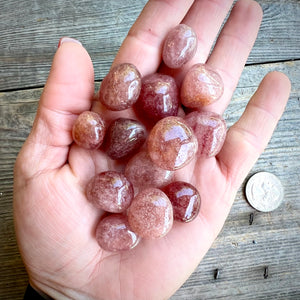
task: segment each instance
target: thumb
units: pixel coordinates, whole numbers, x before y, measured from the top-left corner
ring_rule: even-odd
[[[79,41],[69,38],[62,38],[59,43],[45,87],[41,96],[37,113],[32,130],[19,156],[30,168],[27,172],[29,176],[41,171],[48,169],[55,169],[64,165],[67,160],[70,145],[72,142],[72,137],[71,132],[74,121],[79,113],[90,109],[94,93],[94,75],[92,62],[87,52]]]

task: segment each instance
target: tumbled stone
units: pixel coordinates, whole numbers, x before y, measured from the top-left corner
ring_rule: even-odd
[[[100,116],[95,112],[89,111],[85,111],[78,116],[74,124],[72,129],[72,133],[73,139],[77,145],[86,149],[90,149],[91,150],[99,148],[103,141],[105,133],[105,126],[104,122]]]
[[[123,174],[118,172],[112,171],[108,171],[97,174],[93,177],[88,184],[86,190],[86,195],[88,200],[92,203],[98,208],[102,209],[108,212],[117,213],[122,212],[128,208],[134,195],[133,186]]]
[[[135,188],[139,189],[143,188],[152,187],[159,188],[167,184],[172,180],[174,172],[160,168],[160,167],[153,163],[147,151],[143,150],[138,153],[130,159],[125,168],[125,175]]]
[[[150,120],[154,123],[163,118],[169,116],[176,116],[178,112],[179,100],[179,94],[177,85],[174,79],[170,76],[157,73],[155,73],[144,77],[142,80],[142,85],[141,89],[140,96],[136,104],[137,109],[139,113]]]
[[[198,148],[197,140],[192,130],[181,117],[168,117],[157,122],[150,132],[148,139],[148,151],[151,158],[155,164],[164,169],[169,170],[176,170],[181,168],[188,164],[194,157]]]
[[[112,214],[102,219],[98,224],[96,230],[96,239],[100,247],[104,250],[112,252],[120,251],[129,250],[133,248],[139,244],[140,238],[130,229],[128,221],[126,216],[119,214]]]
[[[135,120],[123,118],[118,118],[110,124],[106,132],[105,141],[104,143],[106,152],[110,158],[115,159],[119,159],[127,157],[136,153],[139,149],[144,143],[146,139],[146,130],[144,126],[139,122]]]
[[[165,193],[158,189],[154,188],[147,188],[140,192],[133,200],[128,210],[128,219],[131,229],[138,234],[142,238],[150,239],[159,238],[165,236],[170,230],[172,226],[173,222],[173,211],[171,203]]]
[[[205,64],[196,64],[188,71],[183,80],[181,88],[181,101],[184,106],[192,108],[200,108],[204,106],[208,105],[218,100],[222,96],[224,88],[223,82],[221,76],[209,66]]]
[[[124,110],[132,106],[137,100],[139,96],[141,87],[141,74],[133,64],[123,63],[112,68],[107,75],[103,80],[100,89],[99,96],[99,100],[110,110],[117,111]]]
[[[168,185],[163,188],[163,190],[169,198],[171,202],[173,207],[173,211],[174,219],[175,220],[183,222],[189,222],[195,219],[198,214],[200,209],[201,201],[200,195],[197,189],[192,185],[186,182],[180,181],[174,181]]]
[[[197,36],[192,28],[184,24],[179,24],[168,33],[166,38],[164,42],[163,51],[163,60],[166,65],[171,68],[180,68],[186,63],[195,55],[197,47]]]
[[[226,135],[227,130],[225,121],[222,116],[213,112],[205,112],[195,111],[188,114],[185,118],[185,120],[189,126],[193,129],[195,135],[198,141],[198,149],[197,156],[210,157],[217,155],[221,149],[224,143]]]

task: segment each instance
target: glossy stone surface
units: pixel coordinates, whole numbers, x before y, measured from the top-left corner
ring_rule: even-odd
[[[201,203],[201,199],[198,190],[192,185],[186,182],[180,181],[175,181],[163,188],[163,190],[169,198],[172,204],[173,208],[174,220],[185,222],[189,222],[195,219],[199,212]]]
[[[105,148],[107,155],[113,159],[119,159],[130,156],[137,152],[139,148],[143,145],[146,139],[146,130],[144,126],[139,122],[135,120],[123,118],[118,118],[110,124],[106,132],[105,141]]]
[[[148,151],[152,161],[160,167],[167,170],[176,170],[181,168],[188,164],[192,160],[196,153],[198,148],[198,142],[192,130],[181,117],[168,117],[157,122],[150,132],[148,139]]]
[[[103,80],[100,89],[99,95],[99,99],[107,108],[111,110],[116,111],[124,110],[132,106],[137,100],[139,96],[141,87],[141,75],[137,69],[133,64],[125,63],[113,67]]]
[[[223,93],[224,87],[222,79],[219,74],[207,65],[203,64],[196,64],[186,74],[182,83],[181,90],[181,101],[184,106],[192,108],[200,108],[206,105],[208,105],[216,101],[221,97]]]
[[[164,192],[158,189],[154,188],[147,188],[138,194],[133,200],[128,210],[128,220],[131,228],[135,232],[142,238],[150,239],[159,238],[165,236],[170,230],[172,226],[173,222],[173,209],[170,201]]]
[[[102,209],[108,212],[117,213],[122,212],[128,208],[132,200],[134,195],[133,186],[122,173],[117,172],[113,171],[108,171],[97,174],[93,177],[87,185],[86,192],[87,199],[91,202],[98,208]]]
[[[125,168],[125,175],[135,188],[141,189],[142,188],[152,187],[159,188],[167,184],[172,180],[174,172],[160,168],[160,167],[153,163],[147,151],[143,150],[138,153],[130,159]]]
[[[198,149],[197,156],[210,157],[217,155],[221,149],[224,143],[227,131],[225,120],[220,115],[213,112],[202,112],[194,111],[186,116],[185,120],[189,126],[193,129],[195,135],[198,141]]]
[[[140,96],[137,102],[137,108],[141,114],[154,122],[156,122],[161,119],[168,116],[176,116],[178,112],[179,100],[179,93],[177,85],[174,79],[170,76],[157,73],[155,73],[144,77],[142,80],[142,86]]]
[[[129,250],[133,248],[138,245],[140,238],[130,229],[128,221],[126,216],[119,214],[114,214],[106,217],[101,220],[98,224],[96,230],[96,239],[98,243],[101,248],[107,251],[113,252],[120,251]]]
[[[90,149],[91,150],[99,148],[103,141],[105,133],[105,126],[104,122],[101,117],[97,113],[90,111],[85,111],[78,116],[74,124],[72,129],[72,133],[73,139],[77,145],[86,149]]]
[[[171,30],[170,30],[165,40],[163,48],[163,60],[166,65],[171,68],[179,68],[183,66],[187,62],[195,55],[197,47],[197,36],[192,28],[184,24],[180,24]]]

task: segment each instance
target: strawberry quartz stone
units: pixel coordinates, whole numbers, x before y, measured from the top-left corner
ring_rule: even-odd
[[[100,87],[99,98],[100,102],[110,110],[117,111],[124,110],[132,106],[138,99],[140,93],[141,87],[141,74],[133,64],[127,63],[123,63],[112,68],[103,80]]]
[[[189,163],[194,157],[198,148],[198,143],[193,131],[181,117],[167,117],[156,123],[156,124],[152,129],[148,137],[148,152],[153,162],[163,169],[174,171],[183,167]]]
[[[196,64],[188,71],[183,80],[181,87],[181,101],[184,106],[191,108],[200,108],[204,106],[208,105],[218,100],[222,96],[224,88],[223,82],[221,76],[212,68],[205,64]]]
[[[72,131],[73,140],[74,140],[76,144],[83,148],[91,150],[99,148],[103,141],[105,133],[105,125],[103,119],[97,113],[89,111],[85,111],[78,116],[73,126]]]
[[[97,174],[93,177],[88,184],[86,190],[86,195],[88,200],[93,203],[95,207],[102,209],[108,212],[119,213],[125,211],[129,206],[132,200],[134,195],[133,186],[123,174],[115,171],[108,171]]]
[[[174,220],[185,222],[189,222],[195,219],[199,212],[201,203],[201,199],[198,190],[192,185],[186,182],[180,181],[174,181],[168,185],[163,188],[163,190],[169,198],[172,204],[173,208]]]
[[[160,168],[160,167],[153,163],[147,151],[143,150],[138,153],[130,159],[125,168],[125,175],[135,188],[139,189],[143,189],[148,187],[152,187],[159,188],[171,182],[174,172]]]
[[[131,119],[122,118],[118,118],[111,123],[106,132],[104,144],[106,152],[110,158],[115,160],[124,158],[135,154],[144,143],[146,139],[146,130],[144,126],[139,122],[135,120]]]
[[[160,238],[164,236],[169,232],[172,227],[173,223],[173,210],[172,205],[169,199],[165,193],[158,189],[154,188],[147,188],[140,192],[133,200],[128,210],[128,219],[130,227],[133,231],[141,237],[147,239],[151,239]]]
[[[102,219],[98,224],[96,230],[96,239],[98,243],[101,248],[107,251],[114,252],[118,251],[129,250],[135,247],[139,243],[140,239],[130,228],[128,221],[126,216],[119,214],[112,214]]]
[[[176,116],[178,112],[179,102],[179,93],[177,85],[174,79],[170,76],[157,73],[155,73],[144,77],[142,80],[142,85],[141,89],[140,96],[136,104],[137,111],[141,115],[154,123],[163,118],[169,116]]]
[[[193,129],[195,135],[198,141],[198,148],[197,157],[212,157],[217,155],[221,149],[224,143],[226,137],[227,129],[225,121],[222,116],[213,112],[206,112],[194,111],[185,116],[185,120],[189,126]]]
[[[171,30],[170,30],[164,42],[163,51],[162,55],[164,63],[170,68],[174,68],[174,69],[182,67],[186,63],[195,55],[197,47],[197,36],[192,28],[184,24],[180,24]]]

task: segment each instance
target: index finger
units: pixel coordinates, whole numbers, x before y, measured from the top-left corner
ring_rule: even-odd
[[[136,66],[143,76],[155,72],[158,68],[161,62],[161,54],[162,44],[165,37],[169,30],[180,23],[193,3],[193,0],[150,0],[146,5],[132,27],[129,31],[127,36],[123,42],[117,55],[116,56],[112,66],[125,62],[134,64]]]

